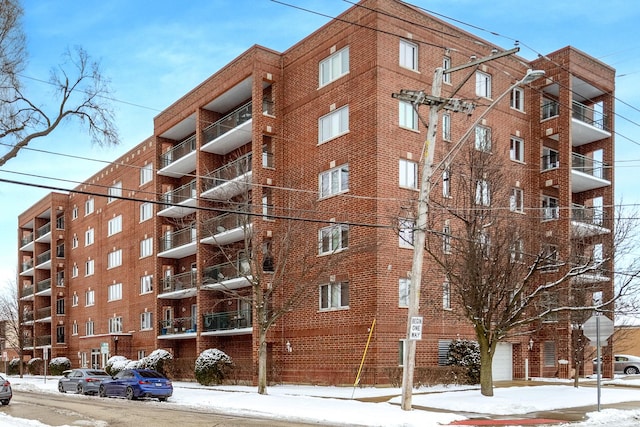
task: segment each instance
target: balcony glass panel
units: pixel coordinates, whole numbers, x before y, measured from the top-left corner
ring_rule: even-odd
[[[196,185],[196,179],[171,191],[166,193],[162,197],[162,202],[164,203],[162,209],[166,209],[172,206],[172,205],[179,204],[189,199],[197,198]]]
[[[203,323],[204,331],[212,331],[223,330],[238,329],[252,327],[252,314],[250,310],[244,311],[235,311],[212,313],[203,314]]]
[[[583,223],[599,226],[603,226],[604,214],[602,208],[587,207],[573,203],[572,208],[572,220]]]
[[[203,131],[205,144],[221,136],[252,118],[252,103],[249,102],[207,127]]]
[[[33,268],[34,266],[34,260],[32,259],[26,261],[21,263],[22,271],[23,272]]]
[[[36,346],[50,346],[51,344],[51,335],[40,335],[36,337]]]
[[[196,273],[197,272],[193,271],[177,274],[162,278],[160,283],[161,287],[160,293],[165,293],[182,290],[194,288],[196,287]]]
[[[160,157],[161,168],[165,167],[196,150],[196,136],[194,135],[184,140],[165,153],[162,153]]]
[[[50,232],[51,232],[51,223],[48,223],[37,229],[37,233],[36,234],[37,238],[39,238],[45,235]]]
[[[24,246],[34,241],[34,235],[33,233],[29,233],[21,238],[21,246]]]
[[[48,278],[37,283],[37,293],[51,289],[51,278]]]
[[[34,285],[30,285],[22,288],[21,293],[21,297],[25,297],[33,295],[34,293],[35,286]]]
[[[572,169],[594,177],[596,178],[608,180],[609,170],[604,163],[582,155],[576,153],[572,153]]]
[[[196,230],[194,226],[190,226],[174,232],[165,234],[165,236],[160,239],[160,251],[162,252],[185,245],[196,241]]]
[[[51,306],[47,306],[49,307],[44,307],[36,310],[36,320],[39,320],[51,317]]]
[[[205,192],[209,190],[233,180],[251,171],[252,169],[252,154],[248,153],[234,161],[206,175],[206,176],[203,180],[203,191]]]
[[[591,125],[597,128],[604,130],[608,130],[607,116],[600,111],[596,110],[576,101],[573,101],[572,108],[572,117],[576,119]]]
[[[36,265],[39,265],[43,263],[51,260],[51,250],[48,250],[43,253],[37,256],[36,258],[37,262]]]

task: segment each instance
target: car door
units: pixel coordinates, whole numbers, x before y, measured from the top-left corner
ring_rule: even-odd
[[[77,390],[77,386],[82,380],[83,375],[81,371],[77,370],[73,370],[69,377],[68,387],[67,391],[71,391],[74,392]]]
[[[113,385],[113,394],[119,396],[125,396],[125,391],[130,382],[133,377],[133,373],[129,370],[123,370],[117,374],[114,380]]]
[[[70,384],[70,378],[74,371],[70,371],[63,374],[63,378],[62,376],[59,381],[62,386],[64,391],[71,391]]]
[[[628,362],[628,358],[623,356],[615,356],[614,359],[614,371],[617,372],[623,372],[626,367]]]

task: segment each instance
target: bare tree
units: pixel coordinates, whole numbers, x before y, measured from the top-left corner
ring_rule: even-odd
[[[47,136],[66,121],[76,120],[87,127],[93,143],[106,145],[119,143],[119,137],[114,121],[114,114],[110,105],[110,93],[109,82],[103,75],[97,62],[92,61],[87,53],[80,47],[65,52],[62,64],[52,69],[47,83],[54,89],[52,99],[41,99],[37,96],[47,93],[40,90],[36,95],[29,94],[23,83],[26,60],[25,38],[20,21],[23,14],[19,1],[9,0],[0,4],[0,137],[5,145],[11,148],[0,159],[0,167],[35,139]]]
[[[0,294],[0,322],[4,322],[5,346],[14,350],[18,355],[20,360],[23,361],[24,349],[27,343],[25,334],[23,332],[21,324],[20,308],[18,290],[16,284],[8,284],[7,291]],[[22,363],[20,363],[19,367],[20,377],[23,374]]]

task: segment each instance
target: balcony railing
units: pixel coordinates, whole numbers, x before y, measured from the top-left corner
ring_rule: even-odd
[[[38,239],[39,238],[51,232],[51,224],[50,222],[46,224],[37,229],[36,235]]]
[[[195,288],[196,286],[196,271],[190,271],[183,273],[177,274],[162,278],[160,282],[161,282],[161,288],[160,293],[164,293]]]
[[[38,293],[41,292],[51,289],[51,278],[48,278],[37,283],[37,291]]]
[[[608,130],[607,116],[600,111],[598,111],[583,104],[573,100],[572,109],[572,117],[576,119],[591,125],[597,128],[604,130]]]
[[[162,209],[166,209],[170,207],[174,204],[179,204],[189,199],[197,197],[196,186],[196,181],[195,179],[190,182],[177,188],[162,195],[162,201],[164,204]]]
[[[21,297],[27,297],[33,295],[34,293],[35,286],[34,285],[30,285],[22,288],[21,293]]]
[[[249,172],[252,170],[252,154],[250,153],[240,157],[236,160],[206,175],[203,181],[204,188],[203,191],[207,191],[232,180]]]
[[[589,157],[584,156],[576,153],[572,153],[572,169],[592,176],[596,178],[608,180],[609,170],[605,163],[595,160]]]
[[[601,207],[587,207],[573,203],[572,208],[572,220],[583,223],[590,224],[598,226],[603,226],[604,214]]]
[[[204,129],[203,134],[205,144],[221,136],[244,123],[252,118],[252,103],[249,102]]]
[[[39,265],[51,260],[51,250],[48,250],[44,252],[36,257],[36,265]]]
[[[33,259],[29,259],[29,260],[22,262],[21,265],[22,270],[20,271],[24,272],[34,267],[34,261]]]
[[[181,317],[168,320],[164,320],[160,321],[161,335],[170,334],[187,333],[191,333],[196,332],[197,326],[194,321],[191,317]]]
[[[548,99],[543,99],[541,110],[541,114],[542,120],[557,116],[559,115],[559,108],[560,104],[556,101]]]
[[[160,240],[160,251],[162,252],[170,250],[196,241],[196,229],[193,225],[174,232],[165,234]]]
[[[203,278],[203,282],[209,284],[221,282],[227,280],[245,277],[250,274],[250,265],[248,259],[240,259],[233,261],[211,266],[205,268]]]
[[[36,337],[36,346],[50,346],[51,344],[51,335],[40,335]]]
[[[209,235],[213,235],[249,225],[249,218],[247,214],[237,213],[227,213],[205,220],[203,226],[204,234]]]
[[[34,233],[29,233],[21,238],[21,247],[33,242],[34,238]]]
[[[51,317],[51,306],[47,307],[44,307],[36,310],[36,320],[39,320]]]
[[[196,150],[196,137],[197,136],[193,135],[179,143],[167,152],[161,154],[160,159],[161,168],[165,167]]]
[[[211,331],[226,330],[247,328],[252,326],[252,312],[248,310],[243,312],[234,311],[214,313],[208,313],[203,315],[203,325],[204,331]]]
[[[34,320],[34,315],[33,311],[27,311],[23,313],[23,322],[30,322]]]

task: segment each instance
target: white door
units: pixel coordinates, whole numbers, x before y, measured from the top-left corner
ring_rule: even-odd
[[[513,367],[512,347],[512,343],[498,343],[493,359],[492,367],[493,381],[503,381],[512,380],[513,378],[512,365]]]

